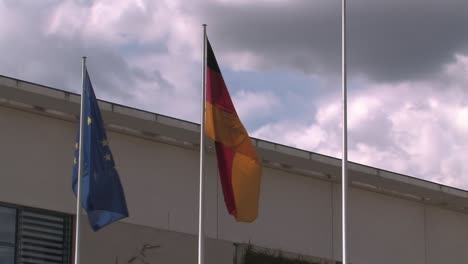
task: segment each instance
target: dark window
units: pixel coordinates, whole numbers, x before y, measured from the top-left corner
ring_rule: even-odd
[[[54,212],[17,206],[4,205],[0,204],[0,263],[4,264],[25,263],[45,263],[49,264],[58,263],[65,264],[70,263],[71,255],[71,236],[72,220],[71,216],[61,213]]]
[[[12,264],[14,263],[16,240],[16,209],[12,208],[4,207],[0,207],[0,263]]]

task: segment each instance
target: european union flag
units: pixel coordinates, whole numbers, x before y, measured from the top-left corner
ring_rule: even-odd
[[[83,114],[84,118],[83,143],[81,197],[81,203],[83,207],[87,212],[89,222],[95,232],[105,226],[128,216],[128,211],[122,186],[117,172],[112,154],[108,144],[106,133],[98,105],[88,73],[85,70],[84,87],[83,95],[84,97]],[[75,154],[72,183],[73,190],[76,196],[77,192],[79,149],[79,129],[78,129],[75,147]]]

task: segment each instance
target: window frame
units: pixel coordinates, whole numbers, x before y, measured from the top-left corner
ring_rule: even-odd
[[[66,258],[63,263],[72,263],[73,236],[74,238],[73,229],[75,220],[73,215],[61,212],[46,209],[27,206],[11,203],[0,201],[0,207],[9,208],[15,210],[15,239],[14,244],[0,242],[0,245],[4,245],[8,247],[13,247],[14,251],[14,264],[17,264],[20,257],[19,243],[21,242],[21,236],[20,232],[21,218],[20,218],[23,212],[29,212],[41,214],[46,214],[52,216],[63,218],[64,222],[63,224],[64,238],[63,236],[64,242],[63,241],[64,251],[64,258]],[[69,252],[65,252],[65,248],[67,248]],[[67,236],[68,231],[68,238]]]
[[[14,239],[14,243],[10,244],[12,243],[2,242],[0,240],[0,245],[3,246],[9,247],[13,247],[13,251],[14,257],[13,259],[14,263],[17,263],[17,254],[18,248],[17,243],[19,239],[18,236],[18,228],[19,222],[18,209],[19,208],[14,205],[0,201],[0,207],[12,209],[16,210],[15,211],[15,222]]]

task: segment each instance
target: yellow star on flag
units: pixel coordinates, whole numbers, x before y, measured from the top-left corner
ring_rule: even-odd
[[[103,140],[102,141],[102,146],[107,146],[108,144],[107,140],[105,139]]]
[[[110,161],[111,160],[111,156],[109,153],[104,156],[105,160]]]
[[[92,121],[91,117],[88,117],[87,120],[88,125],[89,125],[93,122]]]

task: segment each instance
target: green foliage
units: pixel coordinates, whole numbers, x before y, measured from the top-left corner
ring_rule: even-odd
[[[254,251],[250,245],[247,249],[244,259],[244,264],[317,264],[319,263],[307,261],[300,258],[296,259],[287,258],[282,255],[281,252],[269,251]]]

